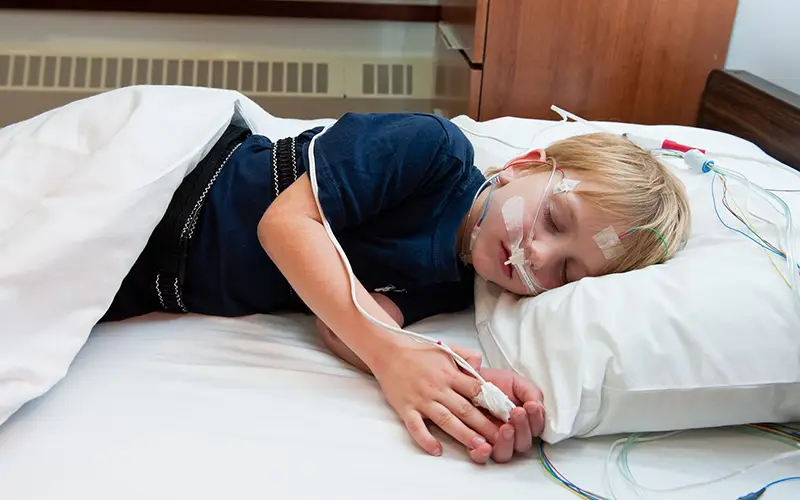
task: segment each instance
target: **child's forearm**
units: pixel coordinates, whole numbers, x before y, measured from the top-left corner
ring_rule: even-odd
[[[304,174],[276,200],[261,220],[258,229],[259,239],[264,249],[306,305],[360,358],[373,369],[398,341],[398,337],[364,318],[352,303],[349,278],[343,264],[322,223],[312,194],[308,178]],[[382,308],[360,283],[356,281],[356,292],[359,303],[370,315],[396,327],[398,323]]]
[[[371,374],[369,367],[333,333],[334,332],[317,317],[316,326],[321,338],[331,352],[356,368],[366,373]],[[371,295],[376,301],[394,320],[399,325],[403,325],[403,313],[391,299],[384,295],[379,293],[371,293]]]

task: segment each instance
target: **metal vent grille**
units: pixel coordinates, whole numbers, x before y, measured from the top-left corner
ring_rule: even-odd
[[[251,94],[330,94],[329,75],[329,64],[324,62],[244,61],[240,60],[107,57],[61,55],[0,54],[0,88],[19,90],[52,89],[82,91],[102,91],[126,86],[142,84],[200,86],[229,89]]]
[[[362,67],[362,92],[366,95],[412,95],[414,87],[413,84],[413,68],[411,65],[395,64],[364,64]]]
[[[263,50],[269,56],[260,58],[251,54],[235,59],[201,55],[190,57],[177,51],[162,52],[159,56],[126,52],[95,54],[87,51],[69,53],[15,52],[0,51],[0,91],[47,91],[93,93],[133,85],[176,85],[220,88],[238,91],[251,96],[268,96],[393,99],[432,99],[434,94],[434,61],[429,57],[378,57],[366,55],[303,51]]]

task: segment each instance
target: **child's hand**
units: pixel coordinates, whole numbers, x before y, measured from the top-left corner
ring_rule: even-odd
[[[497,462],[506,462],[510,460],[515,452],[519,453],[526,452],[533,447],[533,438],[540,436],[544,428],[544,410],[541,391],[530,381],[512,371],[489,368],[483,368],[478,371],[484,379],[494,384],[508,396],[518,407],[511,411],[511,417],[509,423],[504,423],[500,428],[500,436],[493,448],[491,456]]]
[[[470,401],[480,392],[480,382],[473,377],[461,371],[449,355],[434,346],[419,343],[408,338],[398,337],[396,347],[370,369],[381,386],[387,400],[401,418],[412,437],[429,454],[437,456],[442,453],[442,446],[430,432],[423,421],[428,419],[469,449],[472,460],[484,464],[492,452],[492,447],[486,440],[498,435],[498,426]]]

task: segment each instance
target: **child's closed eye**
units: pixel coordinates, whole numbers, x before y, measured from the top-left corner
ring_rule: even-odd
[[[544,218],[547,225],[550,230],[555,233],[559,232],[558,228],[553,219],[550,206],[546,206],[544,212]]]

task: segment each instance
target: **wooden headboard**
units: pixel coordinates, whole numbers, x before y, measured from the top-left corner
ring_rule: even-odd
[[[713,70],[709,76],[702,97],[696,125],[702,128],[716,130],[734,135],[754,143],[772,157],[800,171],[800,96],[745,71],[725,70]]]

